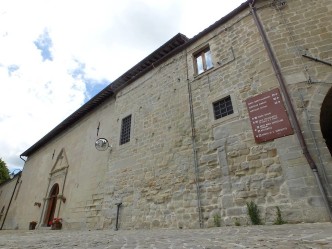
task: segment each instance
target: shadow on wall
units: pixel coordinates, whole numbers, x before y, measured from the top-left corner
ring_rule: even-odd
[[[332,88],[330,88],[322,104],[320,116],[320,124],[322,133],[326,143],[332,157],[332,128],[331,130],[332,124]]]

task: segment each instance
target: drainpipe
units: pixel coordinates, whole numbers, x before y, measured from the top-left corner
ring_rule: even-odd
[[[297,118],[295,112],[294,108],[287,90],[286,85],[279,66],[274,55],[270,44],[261,22],[256,12],[255,4],[255,0],[253,1],[249,0],[248,3],[250,7],[253,18],[262,39],[275,73],[285,100],[285,103],[296,134],[300,143],[301,148],[306,159],[315,177],[325,205],[329,215],[330,221],[332,221],[332,211],[326,194],[319,176],[317,167],[314,161],[309,152],[303,135]]]
[[[187,82],[188,86],[189,102],[190,111],[191,127],[192,133],[191,138],[192,142],[193,154],[194,163],[195,177],[196,192],[197,198],[197,204],[199,219],[200,228],[203,228],[203,219],[202,212],[200,195],[199,176],[199,171],[198,166],[197,151],[195,137],[195,124],[193,108],[192,93],[191,84],[189,80],[188,69],[188,56],[187,49],[185,50],[186,54],[186,64]]]
[[[19,183],[19,181],[21,177],[22,171],[17,174],[18,176],[13,192],[7,208],[3,221],[1,225],[0,230],[2,230],[7,216],[12,200],[16,190],[17,186]]]

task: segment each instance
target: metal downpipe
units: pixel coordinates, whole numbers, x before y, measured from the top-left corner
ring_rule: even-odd
[[[188,58],[187,49],[185,50],[186,54],[186,64],[187,82],[188,86],[189,102],[190,111],[191,131],[191,136],[193,152],[194,163],[195,177],[196,192],[197,198],[197,204],[199,219],[200,228],[204,228],[202,212],[200,196],[199,177],[199,173],[197,155],[197,151],[195,137],[195,124],[193,108],[192,95],[192,91],[188,73]]]
[[[286,87],[286,84],[281,73],[281,70],[278,64],[274,55],[270,44],[261,22],[256,12],[256,8],[254,7],[255,1],[249,1],[248,2],[250,7],[253,18],[262,39],[272,65],[280,86],[282,92],[285,99],[285,103],[291,119],[294,129],[299,141],[304,155],[308,163],[314,174],[317,181],[318,186],[324,201],[324,203],[328,212],[331,223],[332,221],[332,212],[330,204],[329,204],[327,196],[323,187],[318,173],[317,167],[314,161],[309,152],[304,138],[297,118],[291,101]]]

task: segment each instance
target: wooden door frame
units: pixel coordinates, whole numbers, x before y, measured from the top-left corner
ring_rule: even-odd
[[[55,183],[52,187],[49,193],[48,202],[46,211],[44,219],[44,225],[49,226],[50,226],[50,221],[52,221],[54,217],[55,211],[56,210],[57,198],[59,191],[59,184],[57,183]]]

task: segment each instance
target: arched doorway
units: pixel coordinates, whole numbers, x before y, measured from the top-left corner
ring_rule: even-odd
[[[57,198],[59,191],[59,186],[56,182],[52,187],[48,197],[48,203],[45,215],[44,224],[48,226],[52,225],[51,224],[50,222],[53,220],[55,212],[57,202]]]
[[[320,124],[322,133],[328,148],[332,156],[332,88],[331,88],[326,95],[322,104],[320,116]]]

